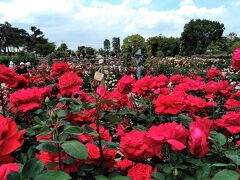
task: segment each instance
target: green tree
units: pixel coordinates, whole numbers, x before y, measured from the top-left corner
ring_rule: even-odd
[[[180,42],[179,38],[169,37],[170,38],[166,37],[159,35],[161,36],[156,36],[148,38],[147,41],[147,52],[148,56],[160,57],[165,56],[174,56],[178,54],[179,54],[180,46]]]
[[[86,58],[90,59],[91,58],[95,58],[96,57],[96,53],[94,48],[90,47],[86,47]]]
[[[112,42],[112,47],[113,51],[115,54],[118,59],[119,57],[121,52],[120,45],[120,38],[118,37],[113,37]]]
[[[24,47],[26,44],[29,37],[29,35],[24,29],[20,29],[12,26],[10,23],[6,22],[4,24],[0,24],[0,52],[2,52],[5,54],[9,53],[8,54],[10,55],[15,52],[15,49],[19,50],[20,47]],[[10,49],[11,47],[11,51]]]
[[[68,47],[66,43],[61,43],[57,50],[66,51],[68,50]]]
[[[56,47],[57,46],[53,43],[45,42],[47,43],[42,43],[36,44],[36,48],[35,49],[37,54],[40,54],[42,56],[46,56],[51,53],[54,52],[54,51]]]
[[[203,19],[204,20],[198,19],[194,20],[192,20],[184,26],[184,30],[181,35],[181,50],[183,54],[183,55],[187,55],[202,54],[206,52],[207,48],[211,43],[220,39],[221,38],[225,28],[224,25],[216,21],[212,21]]]
[[[130,53],[132,57],[135,53],[140,47],[143,51],[143,53],[146,49],[146,45],[145,40],[141,35],[135,34],[134,35],[128,36],[123,40],[123,42],[122,49],[123,53]]]
[[[82,57],[84,59],[86,55],[86,47],[84,46],[78,46],[77,54],[80,59]]]
[[[107,39],[105,39],[104,42],[104,50],[106,55],[109,55],[110,51],[110,47],[111,49],[110,45],[110,41]]]
[[[105,53],[104,49],[100,48],[97,53],[104,57],[105,57]]]

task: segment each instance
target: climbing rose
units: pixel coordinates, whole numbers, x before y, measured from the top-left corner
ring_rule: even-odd
[[[232,55],[232,65],[233,69],[237,71],[240,70],[240,48],[236,48],[238,49],[235,49]]]
[[[14,120],[9,118],[9,117],[4,118],[1,114],[0,117],[0,122],[1,126],[0,131],[0,155],[4,155],[3,156],[7,155],[11,153],[21,146],[22,146],[23,142],[24,142],[23,135],[25,134],[25,130],[18,131],[18,129],[17,125],[14,121]]]

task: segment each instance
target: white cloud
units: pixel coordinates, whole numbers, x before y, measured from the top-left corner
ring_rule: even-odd
[[[183,29],[184,24],[188,22],[190,19],[203,18],[214,20],[222,20],[228,8],[220,6],[214,8],[198,7],[193,0],[181,0],[179,7],[180,8],[168,10],[155,10],[148,8],[152,1],[153,0],[124,0],[119,4],[113,4],[107,3],[97,0],[92,0],[90,3],[89,0],[12,0],[9,2],[0,2],[0,22],[8,21],[11,23],[16,23],[39,26],[50,40],[60,43],[63,39],[71,47],[76,49],[75,44],[89,42],[89,45],[96,47],[100,47],[105,38],[111,38],[114,36],[119,36],[122,38],[135,33],[139,33],[145,37],[162,34],[169,36],[179,36]]]

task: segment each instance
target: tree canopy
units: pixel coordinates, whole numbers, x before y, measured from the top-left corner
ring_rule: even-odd
[[[221,38],[225,28],[223,24],[216,21],[212,21],[203,19],[204,20],[198,19],[194,20],[191,20],[189,23],[185,24],[184,29],[181,35],[181,50],[183,54],[184,55],[188,55],[203,54],[206,52],[207,48],[211,43],[220,39]]]

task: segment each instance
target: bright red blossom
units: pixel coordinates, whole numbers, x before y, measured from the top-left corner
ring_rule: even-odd
[[[78,77],[77,73],[71,72],[65,72],[62,76],[58,78],[58,84],[61,95],[69,95],[73,94],[73,93],[78,91],[80,87],[83,83],[83,82],[82,78]]]
[[[178,91],[176,92],[171,93],[173,94],[165,95],[159,95],[157,99],[155,100],[153,100],[153,104],[155,104],[155,112],[158,114],[178,114],[185,109],[186,106],[184,100],[185,102],[184,97],[187,95],[183,92]]]
[[[51,72],[53,76],[61,75],[66,72],[70,71],[70,65],[66,62],[57,62],[52,65],[52,70]]]
[[[26,89],[22,89],[15,92],[10,95],[10,99],[9,106],[11,108],[11,112],[16,113],[21,112],[25,113],[29,111],[34,109],[41,108],[43,100],[44,100],[47,95],[51,92],[51,88],[49,87],[39,88],[35,87],[31,89],[30,88]]]
[[[122,78],[121,76],[121,80],[120,78],[117,84],[117,89],[118,89],[120,93],[126,93],[126,94],[130,92],[132,87],[132,85],[136,80],[130,76],[126,75],[125,74]]]
[[[240,112],[236,112],[230,111],[229,113],[228,111],[225,115],[224,114],[220,120],[215,121],[215,124],[220,127],[225,128],[231,133],[233,134],[237,134],[240,133]]]
[[[232,65],[233,69],[237,71],[240,70],[240,48],[236,48],[233,53],[232,56]]]
[[[4,164],[0,165],[0,179],[3,180],[7,180],[7,175],[12,172],[18,172],[19,170],[19,164],[15,163],[7,163],[9,164]]]
[[[15,120],[8,118],[10,117],[4,118],[1,114],[0,116],[0,122],[1,126],[0,131],[0,155],[7,155],[11,153],[17,149],[17,148],[21,147],[24,142],[24,140],[23,135],[25,134],[25,130],[18,131],[18,129],[17,124],[13,121]]]
[[[160,145],[166,142],[167,143],[171,145],[171,149],[175,151],[182,150],[187,147],[185,145],[189,133],[187,129],[185,129],[182,125],[175,122],[171,122],[173,123],[167,123],[161,124],[158,126],[153,126],[149,129],[147,135],[146,133],[146,138],[145,140],[148,145],[152,144],[159,145]]]
[[[209,149],[207,139],[209,135],[211,127],[212,127],[213,123],[213,122],[207,119],[196,117],[195,121],[191,122],[189,127],[190,127],[189,133],[190,132],[189,140],[188,142],[190,147],[189,147],[191,154],[198,157],[199,158],[203,157],[208,153]]]
[[[152,167],[150,165],[139,163],[138,163],[135,165],[130,169],[129,170],[127,176],[131,177],[134,180],[150,180],[151,178]]]

